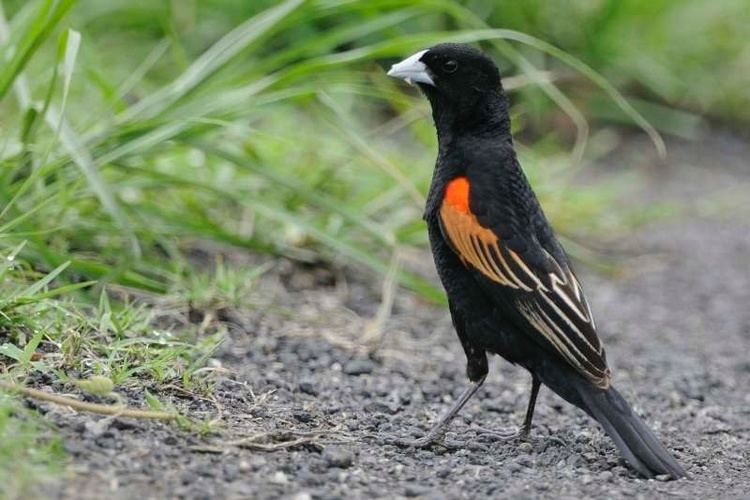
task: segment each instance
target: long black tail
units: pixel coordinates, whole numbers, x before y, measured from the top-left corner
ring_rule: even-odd
[[[584,405],[584,409],[599,422],[632,467],[644,476],[650,478],[656,475],[666,474],[675,479],[688,476],[686,472],[671,454],[660,442],[641,418],[635,414],[630,406],[613,386],[604,391],[583,380],[576,384],[576,389]]]

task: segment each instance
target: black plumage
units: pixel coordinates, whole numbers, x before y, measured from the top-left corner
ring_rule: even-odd
[[[438,273],[448,297],[453,322],[467,357],[467,373],[471,384],[454,406],[425,438],[415,444],[426,445],[442,437],[448,423],[481,385],[488,372],[487,353],[496,354],[527,369],[532,374],[532,392],[522,433],[528,434],[540,382],[599,421],[633,468],[648,478],[663,473],[677,479],[687,474],[613,387],[604,349],[597,335],[594,320],[578,280],[518,162],[512,140],[507,101],[496,65],[487,56],[467,45],[441,44],[419,53],[392,68],[390,74],[418,84],[430,102],[438,135],[439,151],[424,215]]]

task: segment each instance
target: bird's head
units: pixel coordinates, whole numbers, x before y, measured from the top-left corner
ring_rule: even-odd
[[[488,56],[469,45],[452,43],[444,43],[416,53],[391,67],[387,74],[393,77],[403,79],[408,83],[418,85],[431,103],[436,123],[440,129],[442,121],[459,122],[466,128],[472,124],[495,122],[493,118],[502,114],[506,105],[498,68]]]

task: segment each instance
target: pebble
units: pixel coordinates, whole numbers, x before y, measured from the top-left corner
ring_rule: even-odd
[[[304,410],[297,410],[293,412],[293,417],[298,421],[302,423],[308,423],[312,421],[313,419],[312,415],[308,411]]]
[[[314,396],[317,396],[319,393],[315,388],[310,382],[302,382],[298,384],[298,389],[303,393]]]
[[[404,496],[408,497],[412,497],[427,496],[430,490],[428,488],[418,485],[407,485],[404,491]]]
[[[530,453],[533,451],[533,447],[531,443],[527,442],[522,442],[518,447],[519,450],[524,452],[526,453]]]
[[[278,471],[274,473],[270,479],[270,482],[277,484],[287,484],[288,482],[288,476],[282,471]]]
[[[598,457],[598,456],[596,453],[592,452],[586,452],[581,455],[585,458],[585,459],[591,462],[595,461]]]
[[[368,359],[360,359],[349,360],[343,368],[343,372],[348,375],[359,376],[359,375],[368,374],[372,373],[375,367],[373,362]]]
[[[340,468],[345,469],[351,467],[353,463],[353,454],[350,452],[344,449],[336,447],[328,447],[323,454],[323,458],[327,466],[331,468]]]
[[[238,465],[234,463],[230,462],[225,464],[223,468],[224,475],[224,479],[229,482],[235,481],[239,476],[240,471]]]
[[[215,467],[211,464],[204,464],[198,466],[193,469],[192,473],[200,476],[207,477],[215,477],[216,475]]]
[[[364,406],[364,410],[368,413],[393,413],[390,407],[383,403],[378,401],[373,401]]]
[[[112,421],[108,419],[100,419],[96,420],[87,421],[84,425],[87,433],[89,437],[98,437],[104,435],[111,438],[112,433],[108,431],[109,427]]]
[[[530,457],[526,456],[520,456],[516,459],[517,463],[525,467],[532,467],[534,464]]]

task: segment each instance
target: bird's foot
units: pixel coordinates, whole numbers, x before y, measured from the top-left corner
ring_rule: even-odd
[[[529,432],[523,428],[519,428],[495,430],[488,429],[480,427],[476,427],[477,434],[480,436],[486,436],[490,438],[494,441],[518,441],[520,442],[527,441],[529,436]]]
[[[402,448],[423,449],[427,449],[439,446],[445,446],[445,432],[435,432],[431,431],[419,439],[409,439],[399,438],[393,439],[390,443]]]

